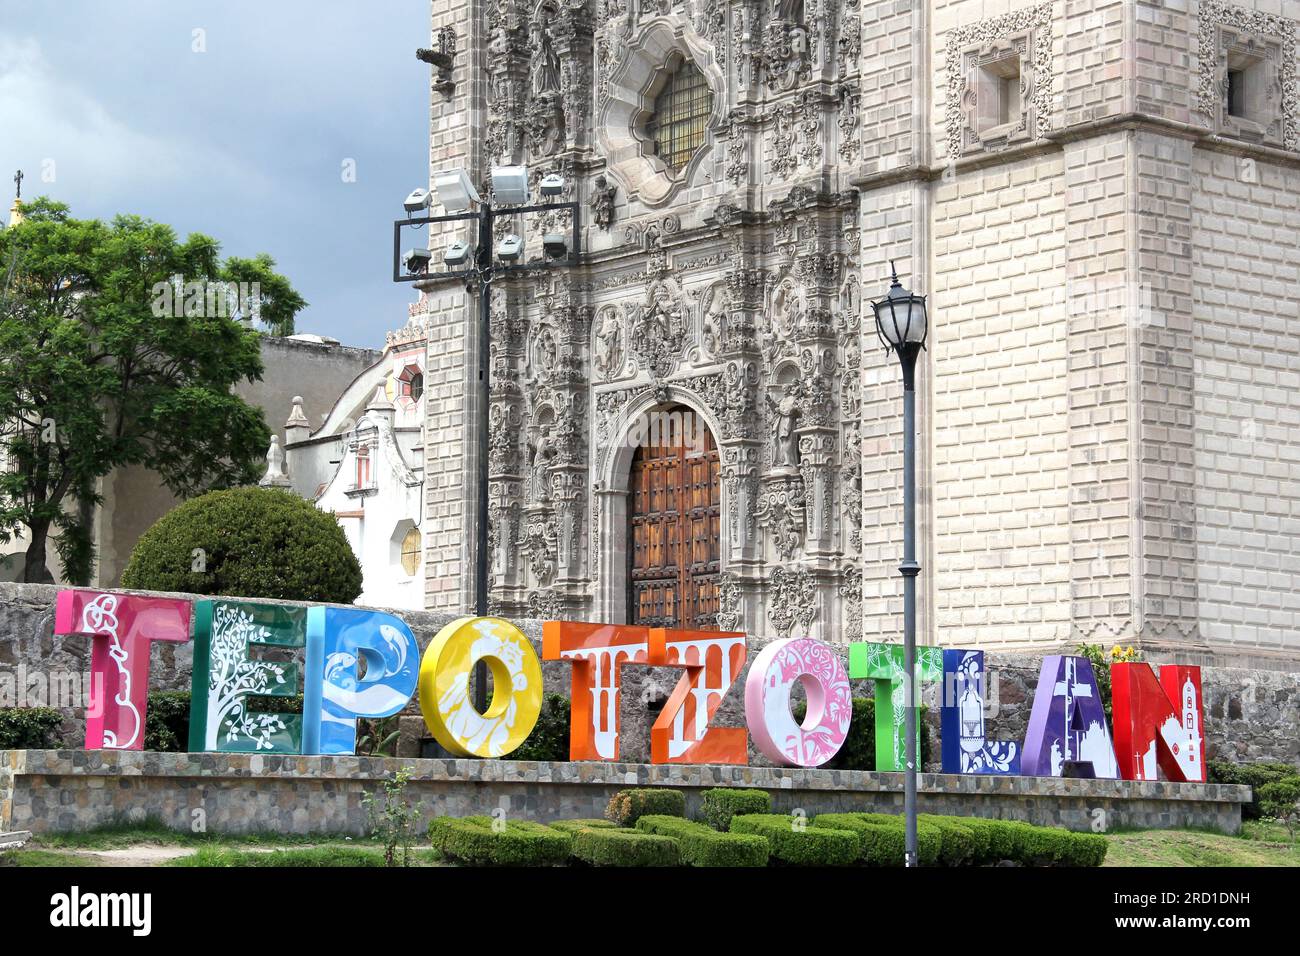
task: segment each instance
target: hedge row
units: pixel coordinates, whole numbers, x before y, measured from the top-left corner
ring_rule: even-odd
[[[784,864],[799,866],[849,866],[858,859],[860,852],[860,840],[856,833],[849,831],[805,826],[801,821],[784,814],[752,814],[733,817],[730,833],[753,834],[767,839],[772,857]]]
[[[988,865],[1006,861],[1032,866],[1060,866],[1091,867],[1100,866],[1106,855],[1107,843],[1104,837],[1014,821],[991,820],[982,818],[923,815],[918,820],[918,858],[922,865]],[[871,866],[902,866],[904,861],[904,822],[901,816],[869,813],[835,813],[818,815],[813,821],[813,827],[854,832],[860,841],[860,861]]]
[[[705,823],[716,831],[727,832],[733,817],[748,814],[766,814],[771,812],[771,796],[765,790],[751,789],[714,788],[703,792],[702,818]]]
[[[433,848],[446,858],[477,866],[545,866],[565,863],[574,851],[574,835],[529,821],[497,821],[485,816],[463,818],[437,817],[430,822],[429,835]]]
[[[647,867],[677,867],[682,863],[677,841],[669,837],[626,828],[582,828],[573,833],[572,856],[592,866]]]
[[[685,817],[685,797],[682,791],[664,788],[622,789],[611,798],[606,810],[606,818],[619,827],[626,828],[633,827],[642,815],[659,815]]]
[[[762,867],[767,865],[769,856],[769,841],[763,836],[720,832],[703,824],[672,816],[648,815],[640,818],[637,823],[638,830],[671,838],[677,842],[682,862],[689,866],[704,867]]]

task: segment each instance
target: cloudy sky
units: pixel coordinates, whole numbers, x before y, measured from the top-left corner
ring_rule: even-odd
[[[310,304],[298,319],[298,331],[332,335],[351,345],[381,346],[385,330],[403,325],[411,287],[391,283],[391,221],[402,215],[401,201],[410,189],[426,182],[429,67],[415,60],[414,50],[429,43],[428,0],[74,0],[0,0],[0,194],[7,217],[14,169],[24,170],[23,197],[45,194],[69,204],[81,219],[133,212],[172,225],[182,235],[196,230],[218,238],[225,254],[269,253]]]

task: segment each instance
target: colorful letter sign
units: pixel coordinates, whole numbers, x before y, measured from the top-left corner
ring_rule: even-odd
[[[654,628],[649,631],[648,664],[684,668],[686,672],[673,690],[651,730],[651,758],[653,763],[709,763],[746,764],[748,758],[746,732],[743,728],[709,727],[710,722],[734,680],[744,668],[746,656],[746,634]]]
[[[304,689],[303,752],[310,754],[355,754],[357,718],[385,718],[401,711],[417,689],[419,649],[413,633],[404,621],[388,613],[351,608],[311,607],[307,617],[306,679]],[[367,667],[364,678],[358,678],[358,668],[363,659]]]
[[[849,645],[849,675],[853,678],[870,678],[874,680],[874,701],[876,741],[876,771],[900,771],[904,769],[906,748],[905,723],[904,649],[901,645],[880,643],[858,643]],[[942,673],[942,654],[938,647],[923,647],[916,650],[917,691],[919,696],[919,682],[940,680]]]
[[[543,659],[549,661],[569,661],[571,665],[571,711],[570,760],[614,760],[618,759],[619,700],[621,688],[620,666],[626,663],[647,663],[649,652],[649,628],[640,626],[548,621],[543,624]]]
[[[189,601],[82,590],[63,590],[57,594],[54,629],[55,636],[83,635],[92,637],[91,682],[86,721],[86,749],[143,750],[150,666],[150,647],[153,640],[184,644],[190,637],[190,605]]]
[[[1018,775],[1020,771],[1020,745],[1010,741],[988,741],[985,736],[984,712],[985,708],[985,676],[983,651],[944,649],[943,654],[943,696],[941,716],[942,768],[944,773],[999,775]]]
[[[299,714],[268,713],[249,710],[250,696],[295,696],[301,692],[298,664],[249,657],[253,645],[286,649],[304,646],[307,607],[239,601],[203,600],[195,604],[195,627],[189,748],[191,752],[246,752],[301,753],[302,718]]]
[[[501,619],[464,617],[451,622],[437,634],[424,653],[419,672],[419,698],[427,727],[444,748],[459,756],[500,757],[516,749],[531,733],[540,714],[543,685],[541,665],[528,638],[515,626]],[[475,708],[469,688],[473,666],[483,659],[492,673],[493,694],[485,714]]]
[[[845,742],[852,715],[851,689],[848,677],[836,653],[822,642],[799,638],[774,641],[761,651],[750,668],[745,685],[745,712],[750,734],[760,752],[778,764],[807,767],[821,766],[835,756]],[[807,709],[802,725],[795,721],[790,708],[791,691],[796,682],[801,683],[806,693]]]
[[[1090,663],[1085,657],[1049,655],[1044,658],[1026,735],[1022,760],[1022,773],[1032,776],[1064,777],[1067,766],[1076,764],[1078,775],[1094,778],[1115,779],[1119,775],[1101,698]]]
[[[1170,781],[1204,782],[1206,772],[1203,754],[1200,667],[1161,665],[1158,682],[1148,663],[1122,663],[1111,665],[1114,733],[1116,755],[1123,778],[1135,780],[1157,780],[1159,767]]]

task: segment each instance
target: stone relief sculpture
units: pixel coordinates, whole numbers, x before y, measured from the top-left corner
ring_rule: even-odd
[[[799,463],[798,450],[798,440],[795,431],[801,413],[799,387],[796,383],[790,383],[785,386],[784,392],[779,401],[774,401],[770,394],[765,396],[766,403],[772,414],[771,436],[773,465],[777,468],[797,468]]]
[[[588,204],[592,211],[593,220],[598,227],[607,231],[613,223],[617,189],[603,173],[596,177]]]
[[[594,357],[595,368],[603,378],[610,379],[621,370],[623,363],[622,334],[622,322],[616,308],[603,309],[597,330]]]

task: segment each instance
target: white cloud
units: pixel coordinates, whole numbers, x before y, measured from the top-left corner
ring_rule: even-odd
[[[264,176],[221,149],[218,136],[199,144],[133,126],[110,113],[92,92],[57,75],[35,38],[0,34],[0,151],[13,163],[25,166],[24,195],[52,194],[77,207],[93,196],[97,208],[143,194],[172,193],[216,180],[238,182],[244,190],[267,187]]]

